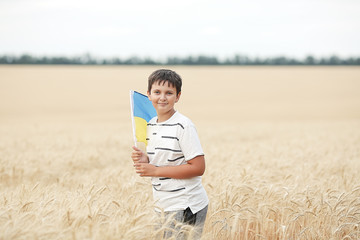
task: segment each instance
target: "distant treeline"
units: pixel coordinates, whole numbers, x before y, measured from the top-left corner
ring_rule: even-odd
[[[169,57],[165,60],[155,60],[148,57],[144,58],[136,57],[137,56],[124,59],[116,57],[115,58],[103,59],[95,58],[88,54],[77,57],[37,57],[27,54],[19,56],[12,56],[6,55],[0,56],[0,64],[32,64],[55,65],[360,65],[360,57],[341,58],[335,55],[327,57],[317,58],[310,55],[302,59],[289,58],[284,56],[264,58],[252,58],[242,55],[237,55],[221,60],[213,56],[206,56],[202,55],[198,56],[178,57]]]

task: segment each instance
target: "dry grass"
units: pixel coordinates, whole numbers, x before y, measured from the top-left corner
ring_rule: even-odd
[[[184,79],[183,94],[177,109],[195,121],[206,154],[207,168],[203,181],[211,202],[202,239],[360,239],[360,67],[295,67],[291,68],[257,67],[175,67]],[[149,179],[139,177],[134,173],[130,156],[132,141],[128,89],[146,92],[146,77],[157,67],[90,67],[0,66],[0,239],[153,239],[161,231],[154,231],[153,226],[155,221]]]

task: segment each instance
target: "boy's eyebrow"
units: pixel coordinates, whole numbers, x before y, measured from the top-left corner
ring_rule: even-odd
[[[177,90],[164,90],[164,92],[175,92]],[[159,89],[154,89],[154,91],[162,91]]]
[[[177,90],[175,89],[168,89],[165,91],[172,91],[173,92]],[[152,91],[159,90],[157,91],[161,90],[155,87],[151,89],[154,90]]]

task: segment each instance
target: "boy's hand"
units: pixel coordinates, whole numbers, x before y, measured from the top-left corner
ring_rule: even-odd
[[[137,173],[142,177],[155,177],[156,175],[157,166],[156,168],[154,165],[148,163],[144,163],[138,162],[134,164],[135,170],[136,168],[136,173]]]
[[[148,157],[138,148],[134,146],[133,147],[132,146],[133,150],[131,157],[134,163],[148,163],[149,161]]]

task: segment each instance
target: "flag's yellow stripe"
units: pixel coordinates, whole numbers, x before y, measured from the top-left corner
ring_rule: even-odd
[[[135,132],[136,138],[138,142],[143,142],[147,145],[146,135],[147,123],[145,119],[138,117],[134,117],[135,125]]]

